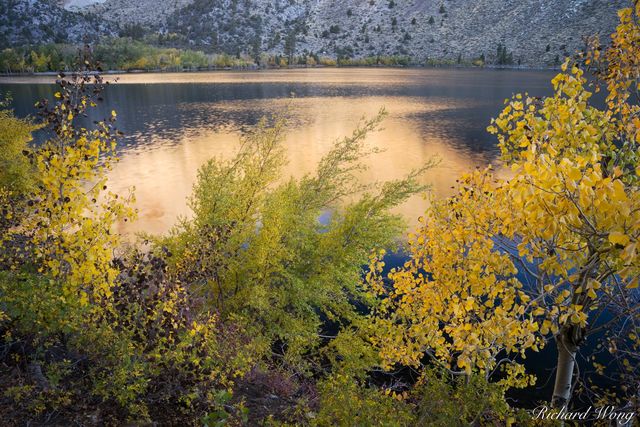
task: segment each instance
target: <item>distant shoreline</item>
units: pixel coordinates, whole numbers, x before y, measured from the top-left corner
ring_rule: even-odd
[[[180,74],[214,72],[241,72],[280,71],[312,69],[444,69],[473,69],[478,70],[485,69],[489,70],[532,71],[556,71],[561,68],[558,66],[536,66],[514,65],[491,65],[477,66],[460,64],[424,65],[417,65],[343,65],[329,66],[325,65],[307,66],[269,67],[229,67],[174,70],[161,69],[137,70],[107,70],[99,73],[103,75],[159,74]],[[0,73],[0,77],[6,78],[31,77],[29,76],[37,77],[56,76],[61,72],[66,73],[70,73],[73,71],[47,71],[45,72],[9,73]]]

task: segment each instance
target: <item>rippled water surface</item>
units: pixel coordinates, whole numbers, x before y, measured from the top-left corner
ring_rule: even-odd
[[[110,174],[111,188],[123,193],[134,185],[140,217],[136,223],[120,225],[127,232],[142,231],[160,233],[169,229],[179,215],[189,215],[186,199],[190,193],[199,166],[213,156],[229,157],[238,147],[239,137],[263,116],[284,114],[290,122],[286,143],[289,159],[287,175],[299,176],[312,171],[335,139],[350,134],[361,118],[374,116],[383,106],[389,113],[382,130],[369,136],[367,143],[385,150],[366,161],[370,167],[361,177],[368,182],[400,177],[436,155],[442,160],[439,167],[425,174],[424,181],[432,184],[434,197],[448,195],[459,174],[477,167],[497,162],[496,139],[485,131],[490,119],[500,111],[503,101],[513,93],[526,91],[535,96],[549,95],[552,73],[539,71],[478,70],[456,69],[303,69],[280,71],[121,75],[115,84],[108,86],[104,101],[91,118],[106,117],[112,109],[118,111],[118,127],[126,134],[121,143],[121,160]],[[0,93],[11,92],[16,113],[22,117],[34,113],[33,106],[37,99],[52,96],[54,88],[49,77],[0,78]],[[399,210],[412,223],[426,209],[428,201],[421,197],[415,197]]]

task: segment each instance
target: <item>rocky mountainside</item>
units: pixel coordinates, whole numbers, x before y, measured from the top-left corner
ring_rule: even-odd
[[[71,10],[79,10],[86,7],[96,4],[102,3],[106,0],[59,0],[59,4],[65,8]]]
[[[173,12],[190,4],[192,0],[108,0],[105,2],[96,2],[95,4],[85,7],[84,10],[99,15],[107,20],[117,22],[121,24],[141,24],[147,26],[152,26],[166,22]]]
[[[583,36],[598,33],[610,34],[617,23],[616,10],[630,3],[623,0],[375,0],[186,0],[189,4],[173,11],[167,20],[157,20],[154,25],[161,31],[183,35],[190,44],[207,49],[228,51],[264,51],[272,53],[309,53],[356,58],[374,55],[406,55],[419,60],[428,59],[471,60],[482,57],[494,62],[498,60],[498,46],[504,46],[506,60],[531,65],[549,64],[583,46]],[[110,3],[123,0],[107,0],[103,6],[108,8]]]
[[[101,33],[113,23],[123,28],[134,26],[149,34],[159,34],[161,43],[183,47],[192,47],[210,52],[247,53],[256,56],[260,53],[287,55],[315,54],[329,57],[359,58],[376,55],[403,55],[421,62],[428,59],[470,61],[482,57],[488,62],[505,62],[529,65],[549,65],[583,46],[583,36],[598,33],[606,35],[613,31],[617,22],[616,9],[630,5],[630,0],[324,0],[99,0],[61,0],[68,9],[77,10],[79,5],[94,1],[91,5],[80,8],[81,14],[59,9],[53,15],[72,14],[80,23],[100,17],[104,23],[94,23],[94,33]],[[75,39],[85,28],[76,23],[73,27],[65,27],[68,39]],[[7,0],[12,4],[53,5],[45,0]],[[39,21],[32,24],[38,29],[45,20],[32,18]],[[22,39],[15,35],[8,41],[15,42]]]
[[[617,23],[616,10],[629,2],[612,0],[446,0],[408,0],[404,1],[368,0],[345,1],[328,0],[314,2],[308,21],[310,37],[306,40],[310,50],[350,50],[357,56],[382,53],[455,60],[459,57],[467,60],[483,56],[495,63],[498,45],[505,46],[509,58],[527,64],[549,64],[558,55],[570,54],[583,46],[583,36],[598,33],[610,34]],[[331,31],[330,24],[340,26],[339,31]]]
[[[274,1],[244,0],[192,0],[190,4],[176,11],[165,21],[157,24],[160,31],[170,34],[176,34],[185,38],[187,43],[208,50],[236,54],[244,52],[256,56],[263,52],[275,54],[302,54],[311,50],[307,47],[310,0],[278,0]]]
[[[78,43],[94,41],[100,36],[117,34],[118,25],[89,13],[76,13],[63,9],[58,1],[50,0],[0,0],[0,48],[29,44],[52,43]]]

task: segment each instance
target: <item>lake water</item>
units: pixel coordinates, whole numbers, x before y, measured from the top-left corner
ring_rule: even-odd
[[[290,123],[286,144],[289,158],[287,175],[298,176],[313,171],[334,140],[350,134],[361,117],[373,117],[382,106],[389,112],[380,132],[370,135],[367,143],[385,150],[366,161],[370,167],[360,178],[367,182],[398,178],[435,156],[441,159],[440,165],[426,174],[423,181],[432,184],[435,197],[450,195],[457,177],[462,173],[497,161],[496,138],[485,131],[490,119],[500,112],[504,99],[519,91],[538,96],[549,95],[553,72],[537,71],[458,69],[341,69],[331,68],[264,71],[120,75],[118,82],[108,87],[104,99],[93,118],[107,117],[112,109],[118,111],[118,128],[125,133],[120,146],[120,161],[110,174],[111,189],[124,194],[134,185],[140,217],[134,224],[121,224],[121,231],[161,233],[167,231],[180,215],[189,215],[186,201],[196,177],[198,167],[213,156],[231,156],[237,148],[240,135],[256,123],[262,116],[284,114]],[[34,113],[33,104],[42,97],[51,98],[54,91],[50,77],[0,78],[0,93],[12,92],[15,113],[21,117]],[[422,197],[414,197],[398,210],[413,225],[429,203]]]

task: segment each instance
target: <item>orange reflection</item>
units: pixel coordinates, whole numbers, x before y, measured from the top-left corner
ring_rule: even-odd
[[[364,97],[360,98],[321,97],[297,99],[236,101],[226,102],[224,109],[255,109],[271,115],[288,110],[292,125],[285,144],[290,159],[285,175],[298,177],[306,173],[313,172],[320,158],[327,153],[335,139],[350,135],[360,118],[374,116],[383,105],[389,114],[383,124],[384,129],[369,136],[366,144],[386,150],[367,159],[368,170],[362,174],[362,180],[367,183],[399,178],[436,156],[442,160],[439,166],[425,174],[423,181],[433,186],[434,196],[441,197],[451,194],[455,181],[462,173],[487,164],[489,160],[482,150],[469,150],[452,143],[445,132],[438,131],[440,124],[436,123],[431,127],[417,119],[421,113],[458,108],[451,100],[404,97]],[[179,141],[163,141],[157,137],[152,144],[123,152],[121,160],[110,173],[111,189],[124,194],[130,186],[135,185],[139,221],[119,225],[119,232],[130,233],[141,231],[153,233],[164,233],[174,224],[179,215],[189,215],[186,199],[190,193],[199,167],[210,158],[215,156],[230,157],[238,147],[239,133],[231,131],[215,131],[204,128],[183,129]],[[397,209],[412,226],[416,226],[418,216],[424,213],[428,202],[422,197],[416,196]],[[196,108],[207,108],[206,104]]]

